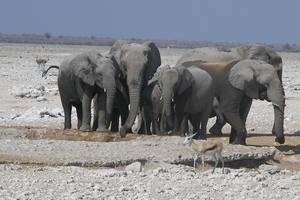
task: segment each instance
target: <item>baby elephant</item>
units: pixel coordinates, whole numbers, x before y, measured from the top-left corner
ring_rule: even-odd
[[[214,96],[215,90],[213,85],[213,81],[211,77],[207,72],[196,67],[185,68],[183,67],[176,67],[164,71],[161,75],[158,82],[160,89],[161,87],[163,102],[164,100],[164,109],[166,113],[166,117],[167,123],[171,130],[179,131],[179,134],[182,135],[185,133],[187,121],[189,119],[192,125],[194,134],[196,131],[197,133],[195,138],[206,139],[207,122],[210,116],[210,115],[214,100]],[[174,105],[175,117],[178,123],[177,127],[175,127],[172,115],[172,100],[174,100]],[[199,133],[200,122],[201,124],[201,129]]]

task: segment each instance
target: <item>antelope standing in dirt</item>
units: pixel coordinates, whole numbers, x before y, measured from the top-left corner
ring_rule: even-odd
[[[192,147],[192,148],[196,153],[196,155],[194,159],[194,171],[195,169],[196,161],[201,154],[202,156],[202,168],[204,168],[205,155],[211,155],[215,163],[212,173],[214,173],[214,171],[216,167],[218,164],[218,160],[219,158],[222,162],[222,172],[224,175],[224,160],[222,157],[222,153],[223,145],[221,142],[217,141],[205,141],[203,140],[199,142],[201,143],[195,143],[193,140],[193,138],[197,133],[194,134],[189,136],[186,134],[185,133],[186,137],[183,143],[184,145],[188,145]]]
[[[38,66],[43,73],[45,70],[45,66],[48,61],[49,61],[49,57],[47,55],[47,59],[41,58],[36,58],[35,60],[38,65]]]

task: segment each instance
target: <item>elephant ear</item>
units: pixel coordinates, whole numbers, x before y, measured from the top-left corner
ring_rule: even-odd
[[[189,88],[194,84],[194,79],[191,73],[187,68],[181,67],[182,68],[177,68],[178,71],[181,77],[181,81],[180,86],[178,92],[179,96],[181,94]]]
[[[118,69],[122,70],[119,73],[119,78],[124,79],[125,79],[125,75],[126,73],[122,67],[121,62],[121,61],[123,54],[122,47],[128,44],[129,44],[129,42],[124,40],[117,40],[113,45],[110,50],[109,49],[108,55],[112,55],[114,58],[114,59],[118,65],[119,66]]]
[[[116,59],[115,60],[115,56],[111,54],[109,54],[105,57],[111,60],[116,71],[115,70],[116,78],[120,76],[120,69]]]
[[[74,75],[78,77],[84,81],[86,83],[93,86],[94,85],[96,80],[95,79],[93,73],[93,68],[95,64],[92,61],[88,56],[84,55],[78,55],[80,56],[76,56],[70,63],[70,65],[73,71]]]
[[[108,54],[116,55],[116,54],[121,48],[124,44],[128,44],[130,42],[123,40],[117,40],[112,46]]]
[[[265,62],[262,61],[252,60],[247,59],[239,62],[233,66],[229,72],[228,79],[229,82],[233,87],[243,91],[247,94],[246,95],[254,99],[258,99],[260,94],[261,90],[265,89],[263,84],[259,83],[258,81],[260,74],[257,69],[257,66]]]
[[[156,71],[157,69],[161,64],[161,58],[160,53],[157,47],[154,42],[150,41],[148,41],[143,44],[143,45],[149,47],[150,49],[150,54],[149,63],[150,65],[148,69],[147,68],[146,77],[145,77],[148,81],[151,78]]]

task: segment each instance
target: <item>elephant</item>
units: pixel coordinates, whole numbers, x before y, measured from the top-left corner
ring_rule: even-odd
[[[187,51],[177,62],[176,65],[179,65],[184,62],[188,61],[192,61],[199,60],[211,62],[220,62],[229,61],[235,59],[246,59],[259,60],[264,61],[272,65],[277,71],[278,76],[282,84],[282,59],[277,53],[273,51],[265,45],[253,44],[247,44],[242,46],[236,47],[229,50],[221,50],[216,48],[210,47],[198,48]],[[226,121],[222,124],[216,122],[209,131],[215,135],[222,135],[221,129],[225,125]],[[275,134],[275,126],[274,124],[272,132]]]
[[[118,132],[119,130],[119,118],[121,115],[121,124],[124,124],[128,116],[128,107],[129,103],[127,90],[126,88],[126,84],[122,81],[116,77],[115,81],[116,85],[116,92],[114,100],[113,112],[111,118],[111,122],[110,131],[113,132]],[[106,112],[104,104],[105,106],[106,93],[102,93],[104,94],[99,97],[97,93],[93,99],[94,107],[93,112],[94,110],[94,115],[93,126],[92,130],[95,131],[95,130],[100,131],[108,131],[107,128],[102,128],[104,127],[108,127],[109,125],[109,119],[106,119]]]
[[[115,57],[120,69],[120,75],[118,78],[126,82],[128,89],[130,108],[128,116],[125,122],[121,127],[119,131],[121,137],[126,137],[127,131],[130,130],[134,122],[140,106],[141,98],[141,94],[142,90],[146,87],[148,81],[153,75],[161,64],[161,60],[160,53],[156,45],[151,41],[146,42],[142,44],[133,43],[129,43],[123,40],[117,40],[108,53]]]
[[[70,56],[64,59],[59,67],[58,78],[58,85],[61,101],[65,114],[64,129],[71,129],[71,112],[72,106],[76,107],[78,122],[77,128],[82,131],[92,131],[90,124],[91,120],[91,102],[95,95],[98,94],[98,101],[99,113],[98,112],[99,118],[97,131],[106,131],[110,123],[111,119],[116,91],[116,84],[115,80],[119,74],[119,70],[118,65],[113,56],[103,57],[100,53],[92,51],[94,52],[87,52],[74,56]]]
[[[275,126],[274,129],[276,136],[276,142],[283,144],[285,140],[283,129],[285,104],[284,91],[276,70],[272,65],[262,61],[246,59],[244,60],[234,60],[226,62],[214,63],[210,63],[202,61],[191,61],[180,64],[185,67],[197,67],[206,71],[210,74],[214,82],[215,90],[215,96],[219,99],[221,112],[225,117],[227,121],[232,127],[229,142],[235,144],[246,145],[246,140],[247,132],[245,126],[247,116],[251,106],[252,99],[258,99],[265,100],[272,102],[274,110],[274,122]]]
[[[137,133],[141,134],[145,133],[147,135],[154,134],[158,134],[156,133],[162,134],[171,130],[166,123],[165,115],[165,111],[163,105],[162,92],[159,86],[158,82],[159,78],[164,71],[171,68],[169,65],[165,65],[164,67],[158,68],[157,72],[156,72],[151,80],[149,80],[147,87],[143,90],[142,95],[142,100],[141,111]],[[221,113],[218,100],[214,97],[213,108],[213,116],[217,116],[219,123],[223,123],[224,119]],[[172,112],[171,116],[174,116],[174,112]],[[150,129],[152,123],[152,133]],[[171,106],[173,109],[173,102]]]
[[[183,67],[175,67],[165,70],[161,75],[158,82],[159,86],[162,91],[162,96],[164,103],[164,109],[166,113],[166,119],[167,123],[171,130],[175,129],[173,118],[171,114],[172,110],[171,102],[174,98],[174,108],[176,119],[178,120],[179,130],[179,134],[183,136],[187,128],[186,125],[187,119],[189,119],[191,123],[193,128],[193,132],[196,133],[195,139],[206,139],[206,132],[207,124],[212,108],[214,100],[215,90],[212,77],[204,70],[194,67],[187,68]],[[201,124],[201,129],[199,132],[200,122]]]
[[[137,133],[144,133],[148,135],[160,133],[165,131],[166,127],[165,121],[163,117],[163,102],[161,96],[161,91],[158,86],[158,80],[160,75],[164,70],[169,69],[170,69],[170,65],[166,65],[162,67],[157,69],[157,71],[154,75],[148,82],[148,84],[143,91],[141,95],[141,106],[140,110],[141,110],[139,118],[139,123]],[[152,133],[150,130],[151,124],[152,126]]]

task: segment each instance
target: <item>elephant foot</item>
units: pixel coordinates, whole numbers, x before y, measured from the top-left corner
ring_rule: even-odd
[[[64,126],[64,130],[72,129],[71,128],[71,124],[65,124]],[[79,127],[78,128],[79,130]]]
[[[92,130],[90,126],[81,126],[79,130],[85,132],[91,132]]]
[[[114,132],[119,132],[119,128],[117,127],[115,127],[111,126],[111,130],[109,131]]]
[[[209,130],[209,132],[213,135],[220,136],[224,134],[221,132],[221,128],[223,127],[220,127],[216,124],[214,124]]]
[[[127,134],[126,130],[123,125],[122,127],[121,125],[120,132],[120,136],[123,138],[125,138]]]
[[[275,141],[279,143],[280,144],[284,144],[285,142],[285,138],[284,136],[280,137],[278,137],[280,138],[276,137]]]
[[[102,127],[98,128],[95,130],[98,132],[109,132],[109,129],[105,128],[100,128]]]
[[[237,139],[231,144],[238,145],[242,145],[246,146],[246,144],[245,139]]]

